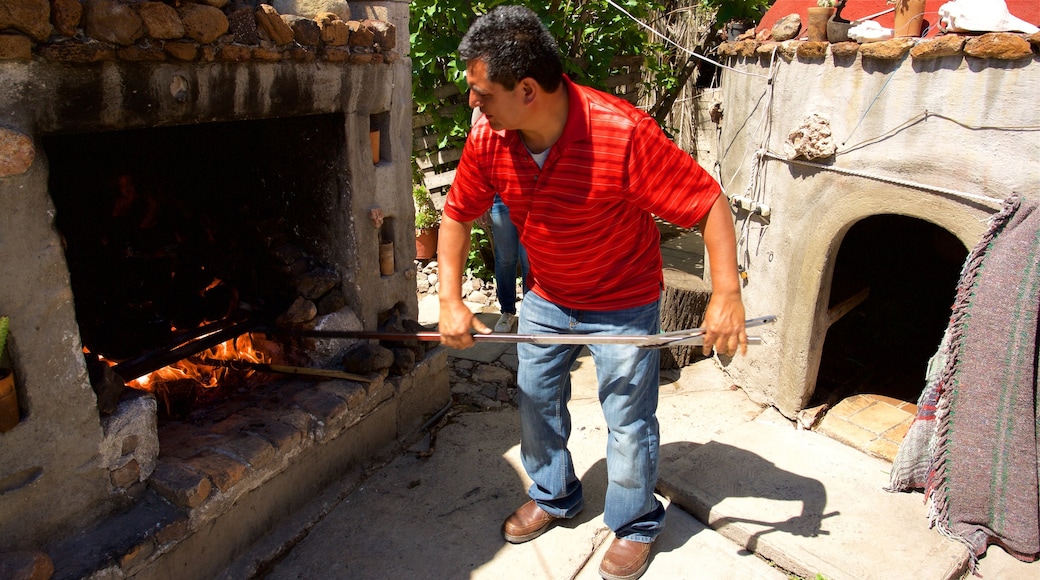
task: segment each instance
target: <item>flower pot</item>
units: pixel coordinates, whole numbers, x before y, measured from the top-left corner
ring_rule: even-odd
[[[894,24],[893,31],[895,37],[920,37],[923,23],[923,16],[925,5],[925,0],[896,0],[894,15]]]
[[[423,228],[421,229],[416,229],[416,259],[421,260],[428,260],[434,258],[437,252],[437,244],[439,228]]]
[[[836,10],[834,7],[816,7],[807,7],[808,14],[807,25],[808,42],[825,42],[828,40],[827,33],[827,26],[829,20]]]
[[[8,370],[4,369],[0,369],[0,432],[7,432],[19,423],[19,410],[17,396],[15,388],[14,374]]]
[[[378,164],[380,160],[380,130],[372,130],[370,133],[370,144],[372,156],[372,161],[374,165]]]
[[[379,260],[380,274],[383,276],[388,276],[393,274],[395,269],[394,256],[394,246],[393,242],[384,242],[380,244],[379,251]]]

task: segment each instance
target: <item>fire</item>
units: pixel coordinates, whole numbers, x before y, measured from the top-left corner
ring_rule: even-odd
[[[244,378],[255,374],[255,370],[248,368],[249,364],[269,364],[269,357],[255,347],[252,335],[248,333],[218,345],[190,358],[183,360],[126,383],[131,387],[142,390],[155,391],[157,385],[165,382],[189,379],[197,382],[200,386],[208,388],[219,386],[231,371]],[[213,361],[227,361],[228,365],[214,365]],[[239,367],[234,363],[245,363]]]

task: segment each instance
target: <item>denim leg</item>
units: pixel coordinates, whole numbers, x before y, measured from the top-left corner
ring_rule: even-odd
[[[574,471],[572,459],[567,446],[571,430],[571,417],[567,406],[571,393],[570,369],[580,353],[580,347],[573,345],[538,345],[519,342],[517,349],[520,362],[518,370],[519,408],[521,423],[521,457],[524,468],[533,482],[527,493],[546,511],[558,517],[572,517],[582,510],[583,504],[582,486]],[[568,317],[554,305],[533,294],[529,294],[520,315],[518,333],[552,333],[566,331]]]
[[[656,349],[642,349],[629,345],[590,345],[599,384],[599,397],[608,429],[608,436],[606,453],[608,481],[605,503],[604,521],[620,538],[649,543],[663,530],[665,510],[654,494],[658,476],[660,432],[656,415],[659,383],[660,351]],[[658,332],[657,304],[654,304],[653,328],[640,333],[651,334]]]
[[[494,240],[495,258],[495,269],[496,291],[502,313],[516,314],[516,285],[517,265],[519,261],[526,285],[527,269],[527,259],[526,252],[520,244],[517,231],[510,219],[508,207],[502,202],[500,197],[496,195],[491,211],[492,227],[492,235]]]
[[[605,523],[620,537],[641,542],[651,542],[663,529],[664,509],[654,495],[658,472],[659,427],[656,415],[659,375],[659,351],[624,345],[594,345],[590,347],[597,372],[600,400],[609,431],[607,449],[608,483],[604,516]],[[570,417],[566,405],[570,397],[570,370],[582,347],[562,345],[537,345],[522,343],[517,345],[520,362],[518,373],[522,435],[521,453],[525,469],[534,482],[528,494],[553,515],[572,515],[581,507],[581,483],[575,476],[570,454],[566,447],[570,431]],[[659,330],[659,304],[614,312],[593,312],[562,309],[534,294],[528,294],[520,319],[519,333],[652,334]]]

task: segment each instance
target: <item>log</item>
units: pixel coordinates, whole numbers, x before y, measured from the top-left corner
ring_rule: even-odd
[[[666,267],[663,271],[664,277],[664,289],[661,302],[661,330],[665,332],[700,327],[711,293],[710,285],[697,275]],[[661,369],[682,368],[703,357],[701,346],[678,346],[663,348],[661,354]]]

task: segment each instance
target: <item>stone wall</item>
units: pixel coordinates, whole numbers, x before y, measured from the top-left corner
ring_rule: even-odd
[[[304,421],[281,427],[262,444],[239,449],[241,460],[224,461],[211,473],[195,470],[197,488],[170,476],[170,466],[155,458],[148,420],[102,420],[85,364],[63,244],[48,187],[52,165],[41,142],[52,136],[326,114],[343,120],[344,147],[339,156],[329,221],[341,235],[319,258],[336,265],[348,306],[364,328],[374,330],[388,312],[415,319],[414,210],[410,195],[411,64],[407,56],[407,2],[319,2],[325,9],[310,15],[289,14],[315,2],[227,3],[10,0],[0,6],[0,208],[0,300],[0,312],[12,317],[8,350],[15,372],[22,421],[0,437],[0,544],[6,549],[38,550],[61,543],[65,533],[104,534],[114,514],[137,510],[152,520],[151,535],[97,558],[119,558],[124,571],[161,567],[161,555],[190,541],[200,529],[219,530],[236,499],[256,498],[269,480],[291,481],[293,454],[307,466],[300,482],[318,486],[398,437],[405,437],[449,399],[444,356],[433,352],[408,374],[376,380],[369,389],[346,383],[326,385],[318,395],[308,388],[293,402]],[[391,274],[380,273],[379,246],[387,238],[395,243],[395,266]],[[295,442],[291,455],[270,457],[262,450],[283,445],[282,435]],[[143,485],[154,469],[163,471],[163,493]],[[250,541],[229,532],[227,549]],[[275,498],[292,488],[285,483],[268,487]],[[76,560],[73,546],[57,567]],[[191,562],[190,550],[182,550],[181,562]],[[216,452],[223,457],[237,453],[229,448]],[[186,498],[181,506],[167,496]]]

